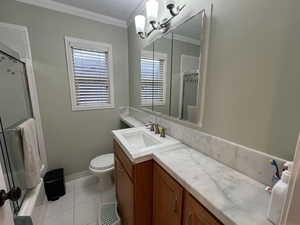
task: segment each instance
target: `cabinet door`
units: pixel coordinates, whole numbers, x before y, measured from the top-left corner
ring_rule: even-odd
[[[159,166],[156,163],[154,166],[154,178],[153,182],[154,182],[153,186],[154,190],[153,215],[153,225],[181,225],[182,207],[182,201],[183,191],[182,187]]]
[[[184,195],[184,199],[183,220],[183,225],[222,225],[222,223],[204,207],[195,199],[187,192],[185,192]]]
[[[134,189],[133,183],[126,172],[123,166],[120,162],[116,156],[115,159],[116,181],[116,187],[118,203],[118,209],[120,216],[122,219],[122,225],[134,225],[134,211],[133,213],[134,208],[133,205],[134,197],[133,193]]]

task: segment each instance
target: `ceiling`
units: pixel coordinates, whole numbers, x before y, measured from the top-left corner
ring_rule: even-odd
[[[143,2],[143,0],[53,0],[53,1],[61,3],[82,9],[88,10],[96,13],[101,14],[112,17],[122,20],[128,20],[131,14],[134,10],[139,4],[141,2]]]

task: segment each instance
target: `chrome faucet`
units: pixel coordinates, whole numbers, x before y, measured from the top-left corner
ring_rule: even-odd
[[[160,133],[160,137],[166,138],[164,137],[166,137],[165,131],[166,133],[166,128],[162,127],[161,128]]]
[[[166,137],[166,128],[165,128],[157,123],[154,123],[150,121],[150,122],[144,124],[144,126],[150,129],[150,131],[155,132],[155,134],[160,134],[160,137]]]
[[[162,138],[166,137],[165,130],[166,132],[166,128],[165,128],[157,123],[157,124],[154,125],[155,134],[160,134],[160,137],[164,137]]]
[[[155,134],[160,134],[160,127],[158,123],[157,122],[154,126]]]

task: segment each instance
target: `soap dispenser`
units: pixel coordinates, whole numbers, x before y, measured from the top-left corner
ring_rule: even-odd
[[[293,163],[291,162],[286,162],[285,165],[288,169],[283,172],[281,178],[274,186],[272,190],[270,204],[269,203],[268,214],[268,218],[273,224],[278,225],[279,225],[281,216],[283,209],[284,204],[286,200],[288,188],[288,185],[291,174]]]

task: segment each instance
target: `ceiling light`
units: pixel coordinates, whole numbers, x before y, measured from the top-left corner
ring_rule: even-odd
[[[165,32],[169,29],[171,20],[179,14],[185,6],[186,5],[178,6],[174,5],[176,4],[174,0],[165,0],[165,3],[166,7],[171,15],[171,16],[172,17],[163,19],[162,22],[157,21],[159,8],[159,4],[157,0],[148,0],[146,3],[146,11],[147,19],[149,22],[152,28],[149,32],[145,32],[145,24],[146,20],[145,16],[141,15],[136,15],[135,20],[136,32],[142,40],[148,37],[153,31],[158,30]]]

